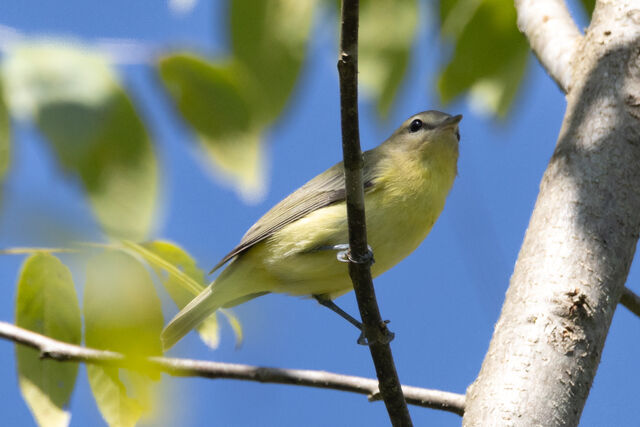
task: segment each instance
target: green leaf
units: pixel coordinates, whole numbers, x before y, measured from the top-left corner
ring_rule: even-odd
[[[222,309],[222,308],[218,310],[221,314],[225,316],[236,336],[236,347],[241,346],[243,339],[243,330],[241,324],[239,320],[232,310],[228,309]]]
[[[81,47],[61,43],[43,42],[23,45],[11,51],[3,68],[10,108],[18,116],[32,117],[43,134],[51,143],[63,168],[81,179],[100,224],[109,233],[119,237],[142,239],[148,234],[152,225],[157,193],[157,165],[149,136],[131,101],[117,80],[116,74],[104,58]]]
[[[178,246],[172,243],[164,241],[155,241],[147,243],[142,246],[126,242],[126,246],[130,247],[143,256],[154,268],[164,286],[180,310],[185,306],[206,287],[204,272],[198,267],[195,261],[188,253]],[[205,344],[214,349],[218,347],[220,335],[217,313],[213,313],[198,326],[197,331]],[[242,338],[242,328],[233,314],[223,313],[234,318],[236,324],[231,323],[239,343]]]
[[[581,0],[581,2],[583,6],[588,17],[591,17],[593,13],[595,6],[595,0]]]
[[[221,172],[223,177],[246,199],[258,198],[264,191],[263,149],[261,142],[261,134],[281,113],[290,97],[303,64],[306,46],[309,38],[315,1],[277,0],[232,0],[230,8],[232,58],[223,62],[211,63],[195,55],[184,53],[178,53],[162,58],[159,63],[159,69],[162,80],[184,118],[194,129],[209,158]]]
[[[304,61],[305,53],[310,34],[315,1],[281,0],[231,0],[230,11],[231,40],[235,71],[243,80],[243,91],[247,101],[251,105],[254,118],[262,125],[267,125],[279,116],[290,97]]]
[[[204,277],[204,272],[198,268],[195,261],[180,247],[172,243],[158,240],[140,245],[130,241],[124,241],[123,245],[143,257],[154,269],[157,274],[165,279],[163,284],[178,306],[185,306],[193,297],[198,295],[205,288]],[[164,276],[163,271],[169,274]]]
[[[4,99],[4,93],[1,78],[0,81],[0,182],[1,182],[9,169],[10,159],[10,127],[9,116],[6,103]]]
[[[438,2],[439,10],[439,14],[442,34],[447,37],[458,37],[463,30],[465,26],[474,15],[478,7],[482,4],[483,0],[442,0]]]
[[[87,267],[87,277],[84,294],[85,342],[88,347],[112,350],[129,355],[132,360],[161,354],[160,334],[163,324],[160,300],[155,291],[149,272],[133,257],[120,251],[107,251],[89,260]],[[138,373],[112,367],[88,366],[88,377],[95,398],[102,415],[110,426],[132,426],[143,415],[150,412],[153,408],[152,389],[152,379],[159,379],[158,372],[146,371],[147,376],[143,376]]]
[[[239,74],[230,65],[216,66],[195,55],[183,53],[163,57],[159,62],[160,77],[184,119],[193,127],[210,159],[222,171],[224,175],[243,196],[250,198],[263,192],[264,175],[262,161],[262,148],[260,142],[260,134],[263,128],[257,125],[252,114],[253,108],[242,93]]]
[[[19,279],[16,304],[16,325],[61,341],[77,344],[81,344],[81,320],[79,304],[70,271],[54,255],[39,253],[29,257],[24,264]],[[69,424],[70,414],[63,409],[69,402],[75,384],[78,368],[76,363],[41,360],[36,350],[16,344],[16,355],[19,383],[22,394],[38,424],[42,426],[65,426]]]
[[[366,0],[361,2],[360,13],[359,76],[363,85],[371,91],[377,100],[377,106],[379,113],[383,116],[388,115],[391,106],[405,75],[409,63],[411,47],[416,34],[419,13],[417,0]],[[399,25],[389,25],[395,22]]]
[[[503,67],[500,73],[485,79],[480,80],[474,84],[470,91],[470,103],[476,110],[483,111],[488,111],[496,114],[500,117],[506,116],[513,100],[517,94],[520,84],[528,63],[529,53],[527,50],[523,50],[518,53],[520,54],[513,57],[508,65]]]
[[[118,376],[118,369],[111,367],[102,367],[95,365],[87,365],[87,371],[91,388],[95,399],[104,418],[110,427],[125,427],[134,426],[143,414],[143,409],[140,403],[135,399],[129,396],[125,386]]]
[[[481,107],[500,116],[505,115],[513,101],[525,72],[528,59],[528,47],[526,41],[516,27],[516,14],[512,2],[508,0],[484,0],[480,2],[472,2],[468,0],[460,0],[456,2],[449,1],[441,4],[447,10],[440,15],[446,17],[443,23],[443,34],[455,38],[455,48],[453,57],[441,73],[438,83],[438,88],[443,102],[449,102],[454,98],[467,91],[481,93],[482,97],[475,96],[476,106],[478,100],[487,97]]]
[[[243,97],[237,74],[227,65],[215,65],[196,55],[188,53],[178,53],[162,57],[159,62],[159,70],[162,79],[184,117],[197,131],[210,138],[230,136],[240,131],[245,132],[251,129],[251,107]]]

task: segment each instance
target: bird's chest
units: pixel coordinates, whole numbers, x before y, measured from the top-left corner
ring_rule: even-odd
[[[387,182],[367,196],[367,226],[370,245],[373,249],[376,262],[372,269],[375,276],[389,269],[416,249],[428,234],[444,206],[445,199],[453,181],[453,176],[449,179],[441,174],[435,174],[424,171],[423,173],[393,177],[396,181]]]

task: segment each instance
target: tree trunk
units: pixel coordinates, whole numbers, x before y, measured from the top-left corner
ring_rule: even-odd
[[[640,218],[640,4],[632,0],[618,1],[598,1],[589,27],[571,55],[571,82],[567,88],[567,110],[554,153],[542,180],[540,191],[490,346],[478,377],[467,391],[467,404],[463,422],[467,426],[530,425],[557,426],[577,425],[595,375],[610,324],[625,283],[638,238]]]

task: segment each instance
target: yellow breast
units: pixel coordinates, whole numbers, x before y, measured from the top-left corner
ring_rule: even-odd
[[[388,173],[383,175],[375,190],[366,196],[367,223],[369,242],[374,251],[376,262],[372,267],[372,272],[375,277],[392,267],[415,250],[426,237],[443,209],[446,197],[452,186],[456,172],[455,159],[419,164],[420,159],[402,159],[402,166],[390,167]]]
[[[375,262],[372,267],[374,277],[388,270],[415,250],[428,234],[444,206],[446,197],[452,186],[456,173],[457,150],[446,155],[451,158],[431,158],[427,160],[405,156],[388,156],[380,166],[381,172],[365,196],[368,241],[374,252]],[[328,250],[330,246],[348,243],[346,212],[346,203],[340,202],[320,209],[288,225],[252,250],[260,253],[265,270],[274,277],[276,284],[271,291],[297,295],[324,294],[331,297],[336,297],[352,289],[347,264],[336,261],[336,251]]]

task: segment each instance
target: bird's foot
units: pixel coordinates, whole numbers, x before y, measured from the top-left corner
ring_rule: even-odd
[[[385,319],[384,325],[375,341],[375,343],[385,344],[389,344],[394,338],[395,334],[389,330],[386,326],[390,321]],[[361,330],[361,333],[357,341],[358,344],[368,346],[374,344],[369,342],[365,334],[364,330]]]
[[[375,261],[373,251],[370,245],[367,245],[367,252],[364,256],[359,259],[353,258],[351,254],[349,244],[339,244],[333,246],[333,249],[338,251],[337,256],[338,261],[348,263],[350,262],[358,264],[366,264],[368,263],[373,264]]]

